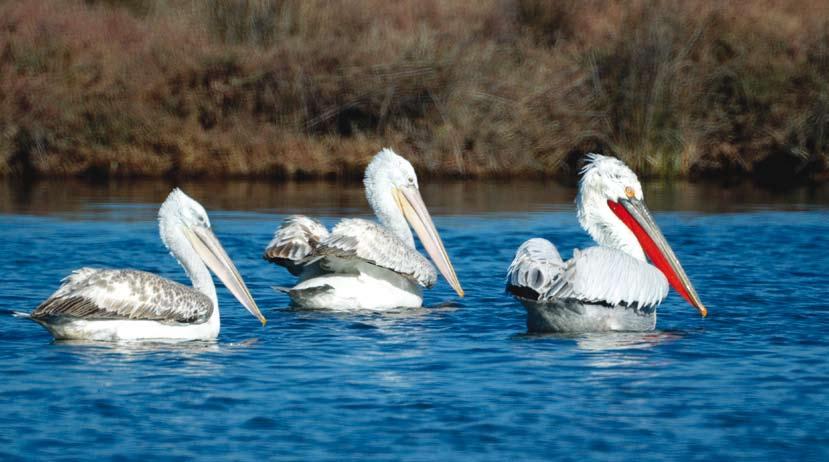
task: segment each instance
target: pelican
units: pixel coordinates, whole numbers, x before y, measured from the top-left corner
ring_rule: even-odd
[[[30,313],[16,313],[42,325],[57,339],[111,341],[152,339],[207,340],[217,338],[220,328],[220,317],[216,289],[208,268],[213,271],[245,308],[265,325],[266,321],[252,297],[236,268],[212,231],[206,211],[202,206],[179,189],[174,189],[161,206],[158,214],[161,240],[192,280],[192,288],[150,273],[129,269],[105,269],[83,268],[76,270],[63,280],[57,291]]]
[[[507,291],[520,300],[527,310],[527,329],[532,332],[568,332],[641,331],[655,329],[656,308],[667,295],[670,285],[705,317],[707,312],[689,279],[645,204],[640,183],[636,175],[621,160],[596,154],[589,154],[580,181],[576,201],[578,218],[581,225],[599,245],[581,251],[575,250],[571,259],[564,262],[553,243],[541,238],[530,239],[520,246],[507,272]]]
[[[330,232],[317,220],[298,215],[288,217],[280,226],[265,251],[263,258],[284,267],[300,281],[291,289],[275,287],[289,295],[295,306],[310,308],[382,310],[386,309],[420,307],[422,303],[422,287],[433,287],[437,279],[437,273],[433,265],[416,250],[410,224],[417,234],[426,251],[454,290],[462,297],[464,293],[440,237],[422,200],[415,171],[409,162],[389,149],[382,149],[371,161],[365,171],[364,183],[367,200],[380,223],[359,219],[342,219]]]

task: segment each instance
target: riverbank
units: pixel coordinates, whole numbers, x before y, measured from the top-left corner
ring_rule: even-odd
[[[758,1],[722,4],[703,1],[588,1],[490,0],[472,6],[466,2],[300,1],[204,1],[116,0],[60,3],[33,0],[4,2],[0,7],[0,169],[5,176],[358,178],[373,152],[390,145],[412,160],[419,172],[441,177],[573,177],[583,153],[593,151],[617,154],[645,177],[748,178],[771,187],[829,180],[829,6],[817,1]]]

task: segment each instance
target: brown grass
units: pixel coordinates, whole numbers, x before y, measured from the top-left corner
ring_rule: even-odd
[[[441,175],[492,176],[568,174],[587,150],[614,153],[649,175],[763,174],[794,179],[812,178],[826,166],[829,153],[829,5],[819,0],[773,0],[718,3],[700,0],[560,0],[515,0],[390,2],[381,0],[205,0],[125,0],[61,2],[31,0],[0,3],[0,173],[15,175],[354,176],[376,150],[388,144],[409,157],[419,170]]]

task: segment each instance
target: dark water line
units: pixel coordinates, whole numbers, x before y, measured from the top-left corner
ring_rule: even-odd
[[[149,179],[113,180],[102,182],[92,182],[71,178],[25,181],[0,180],[0,213],[48,214],[54,211],[64,215],[80,212],[97,204],[115,203],[130,204],[159,204],[173,187],[181,187],[210,209],[260,211],[281,213],[299,210],[319,210],[368,212],[360,182],[311,181],[293,182],[258,180],[186,180],[180,181]],[[576,191],[575,184],[533,180],[517,181],[423,181],[422,190],[427,204],[441,213],[458,214],[545,210],[572,207]],[[791,210],[829,207],[829,187],[802,188],[779,192],[764,190],[747,183],[729,186],[675,181],[675,182],[646,182],[645,191],[650,207],[656,210],[679,210],[709,213],[742,211],[773,208]]]

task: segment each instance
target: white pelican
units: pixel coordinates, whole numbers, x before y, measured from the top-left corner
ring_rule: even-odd
[[[41,324],[57,339],[113,341],[151,339],[202,340],[215,339],[220,331],[220,318],[216,290],[208,267],[218,276],[244,307],[265,325],[265,320],[233,263],[213,233],[206,211],[201,205],[178,189],[174,189],[161,206],[158,216],[161,240],[189,275],[194,287],[186,286],[150,273],[128,269],[121,270],[84,268],[76,270],[63,280],[60,288],[31,313],[17,313],[18,316],[29,318]]]
[[[707,312],[685,272],[644,203],[641,186],[635,174],[618,159],[591,153],[583,170],[576,202],[580,225],[601,245],[581,251],[575,250],[571,260],[563,261],[555,246],[545,239],[536,238],[528,240],[519,247],[507,273],[507,290],[519,299],[527,309],[528,331],[546,332],[642,331],[654,329],[656,321],[656,308],[667,295],[669,284],[705,317]],[[652,264],[646,263],[646,254]]]
[[[313,308],[381,310],[402,307],[420,307],[422,303],[422,287],[430,287],[437,281],[437,273],[431,263],[416,250],[409,224],[417,233],[425,249],[454,290],[463,297],[463,291],[441,240],[419,192],[418,181],[411,163],[389,149],[383,149],[372,159],[365,172],[364,183],[367,199],[380,224],[361,219],[343,219],[329,232],[316,220],[298,215],[287,218],[276,232],[263,255],[265,259],[285,267],[299,278],[299,283],[291,289],[275,288],[287,293],[297,307]]]

